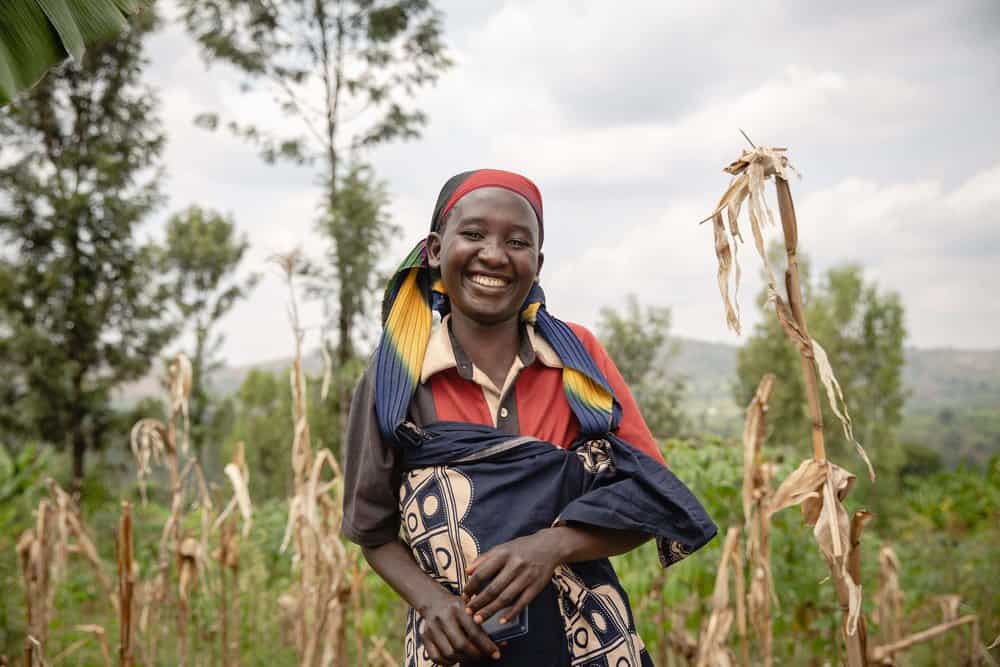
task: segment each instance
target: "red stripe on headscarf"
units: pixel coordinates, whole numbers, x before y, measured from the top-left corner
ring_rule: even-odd
[[[539,224],[539,242],[543,240],[543,217],[542,199],[539,189],[531,180],[517,173],[500,170],[488,169],[482,169],[474,172],[458,186],[439,213],[437,219],[443,220],[461,197],[474,190],[485,187],[500,187],[511,191],[524,197],[534,210]]]

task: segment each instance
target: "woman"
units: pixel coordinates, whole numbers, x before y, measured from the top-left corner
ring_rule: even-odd
[[[407,667],[444,664],[652,666],[637,634],[627,599],[607,559],[656,537],[664,566],[703,546],[717,531],[698,502],[669,471],[622,377],[594,336],[580,325],[567,325],[547,313],[538,279],[544,258],[542,200],[536,185],[521,175],[497,170],[481,170],[455,175],[443,187],[433,213],[430,234],[404,260],[386,291],[383,307],[384,332],[377,354],[354,394],[345,445],[344,535],[362,546],[367,561],[410,605],[405,652]],[[439,327],[432,327],[432,310],[444,315]]]

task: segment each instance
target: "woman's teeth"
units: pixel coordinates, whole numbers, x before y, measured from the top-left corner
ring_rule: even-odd
[[[502,279],[479,274],[475,274],[470,277],[471,281],[477,284],[488,287],[506,287],[507,281]]]

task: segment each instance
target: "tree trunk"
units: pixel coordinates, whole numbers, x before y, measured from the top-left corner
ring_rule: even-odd
[[[82,496],[82,489],[85,470],[86,438],[82,424],[78,423],[73,427],[72,448],[72,493],[78,503]]]

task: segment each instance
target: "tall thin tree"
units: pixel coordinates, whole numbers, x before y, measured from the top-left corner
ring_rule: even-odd
[[[265,86],[274,96],[283,112],[299,120],[304,134],[284,138],[257,127],[227,122],[228,129],[258,145],[265,160],[287,159],[322,163],[323,194],[321,220],[335,215],[343,181],[341,169],[344,158],[358,150],[395,140],[416,138],[427,119],[423,112],[408,105],[418,88],[433,84],[450,63],[443,44],[440,13],[429,0],[288,0],[280,3],[267,0],[181,0],[187,25],[209,58],[233,64],[254,83]],[[340,290],[337,315],[338,359],[343,363],[352,358],[355,323],[363,313],[363,302],[350,290]],[[355,271],[369,267],[343,260],[348,253],[338,252],[342,260],[334,264],[339,285],[358,278]],[[330,242],[356,247],[372,235],[364,229],[345,230]],[[198,120],[205,127],[216,128],[220,120],[216,114],[204,114]]]
[[[192,390],[190,400],[190,416],[196,448],[200,453],[208,423],[209,395],[206,384],[207,376],[222,365],[218,357],[224,337],[218,332],[218,324],[237,302],[247,296],[258,280],[257,274],[238,275],[239,266],[249,247],[246,237],[237,233],[233,221],[220,213],[192,205],[185,210],[169,217],[162,263],[169,280],[170,301],[176,310],[182,327],[189,328],[194,341],[190,356],[192,364]]]
[[[146,62],[141,42],[156,20],[148,10],[122,38],[91,49],[79,64],[71,63],[54,72],[0,114],[0,235],[5,249],[0,259],[0,355],[10,371],[0,382],[17,387],[18,405],[13,407],[24,423],[45,440],[72,449],[72,474],[77,490],[83,481],[86,450],[99,442],[110,418],[110,391],[122,382],[142,376],[174,332],[165,320],[151,246],[136,239],[137,228],[160,201],[160,156],[164,138],[157,115],[157,97],[140,79]]]

